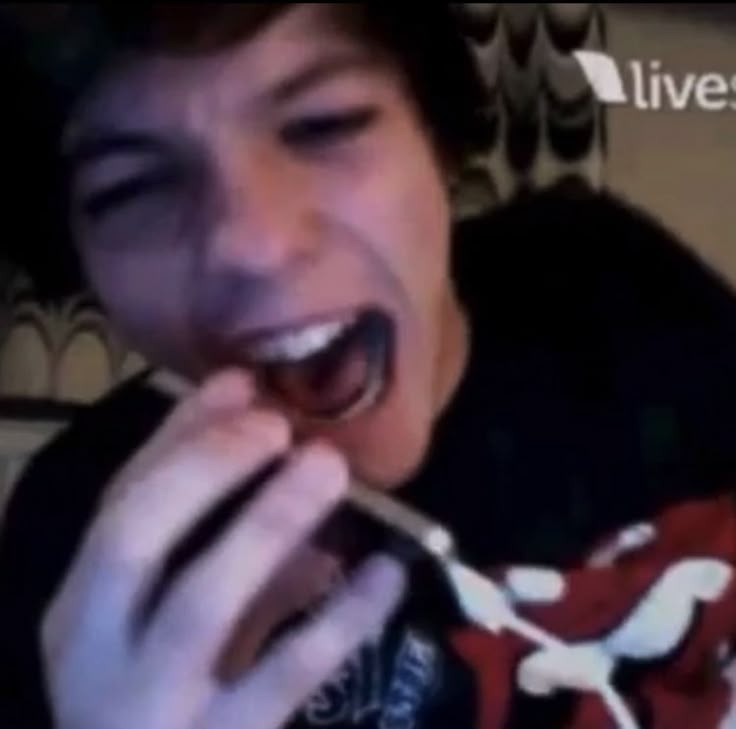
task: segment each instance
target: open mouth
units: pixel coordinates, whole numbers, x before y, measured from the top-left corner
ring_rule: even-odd
[[[312,418],[338,420],[355,417],[377,404],[386,390],[390,379],[395,337],[393,321],[384,313],[374,308],[337,318],[257,337],[247,343],[245,354],[250,364],[256,367],[266,387],[291,407]]]

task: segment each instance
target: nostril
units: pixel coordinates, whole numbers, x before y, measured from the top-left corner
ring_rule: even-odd
[[[197,286],[192,286],[190,302],[190,326],[208,352],[212,346],[217,349],[216,343],[228,338],[229,332],[235,328],[244,315],[254,310],[259,302],[263,301],[273,287],[272,282],[244,271],[241,267],[219,263],[213,265],[211,259],[203,270],[197,272]]]

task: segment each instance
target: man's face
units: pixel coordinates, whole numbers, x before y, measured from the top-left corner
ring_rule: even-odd
[[[299,434],[324,437],[338,445],[362,479],[388,487],[405,477],[422,456],[447,374],[457,316],[448,276],[450,214],[443,173],[434,148],[397,73],[371,50],[335,30],[324,16],[324,7],[304,5],[284,13],[251,40],[208,57],[150,56],[132,59],[107,77],[79,108],[65,135],[65,150],[72,163],[72,223],[91,282],[119,330],[151,361],[197,380],[218,367],[235,364],[256,373],[266,401],[288,412]]]

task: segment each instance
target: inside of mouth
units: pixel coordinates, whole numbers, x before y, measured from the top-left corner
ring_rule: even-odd
[[[280,398],[305,415],[322,419],[338,419],[350,416],[363,406],[367,407],[380,397],[388,379],[393,346],[393,328],[391,320],[386,314],[377,310],[369,310],[360,314],[355,322],[325,349],[301,361],[269,364],[262,369],[266,386]]]

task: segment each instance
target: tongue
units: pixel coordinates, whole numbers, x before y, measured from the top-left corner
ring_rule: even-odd
[[[363,396],[372,380],[371,352],[365,337],[361,335],[360,327],[356,327],[338,340],[326,350],[304,361],[296,363],[283,363],[270,366],[266,374],[270,386],[294,407],[308,414],[323,417],[335,416],[347,410]]]

